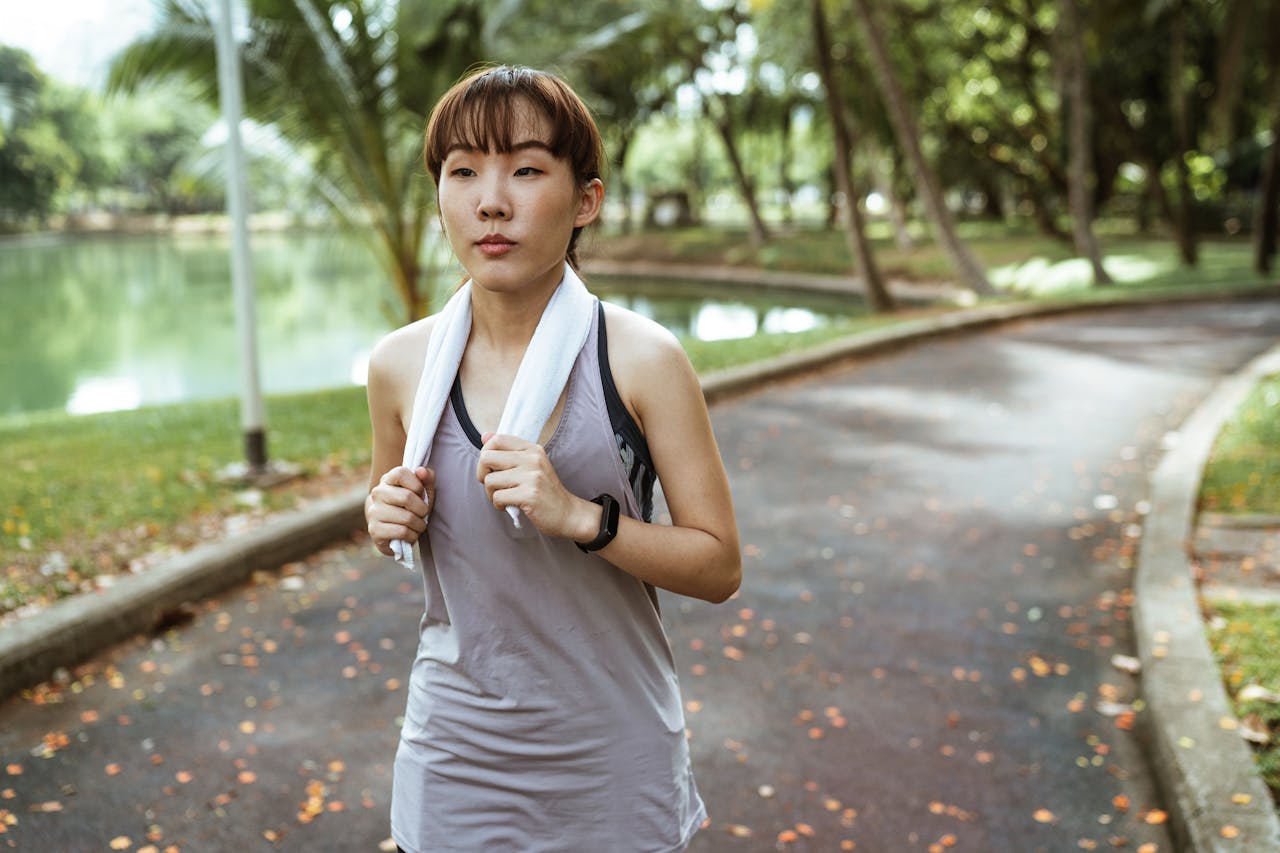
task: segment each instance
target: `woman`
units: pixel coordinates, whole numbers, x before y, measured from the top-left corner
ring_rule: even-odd
[[[452,249],[470,277],[472,327],[425,466],[401,465],[429,339],[438,314],[388,334],[371,358],[368,391],[373,433],[371,491],[365,505],[369,531],[377,550],[390,556],[394,540],[421,546],[426,603],[395,769],[391,812],[393,838],[403,851],[683,851],[706,815],[692,778],[677,679],[653,587],[720,603],[737,590],[742,571],[730,493],[698,381],[677,340],[657,324],[621,308],[595,303],[589,332],[554,411],[536,442],[495,433],[522,358],[553,292],[573,271],[578,236],[601,212],[601,137],[584,104],[562,80],[544,72],[502,66],[473,73],[442,96],[427,126],[424,157],[436,185],[440,216]],[[661,479],[672,525],[650,524],[654,476]],[[528,522],[517,528],[506,515],[516,507]]]

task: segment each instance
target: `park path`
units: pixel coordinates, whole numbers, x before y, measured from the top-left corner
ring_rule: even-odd
[[[1113,654],[1132,653],[1129,589],[1148,475],[1176,426],[1217,380],[1280,337],[1280,304],[1258,302],[1117,310],[1032,322],[942,340],[782,384],[716,406],[712,415],[732,481],[746,556],[741,593],[720,607],[665,596],[664,609],[683,684],[696,774],[712,818],[691,847],[696,851],[970,851],[1173,850],[1127,705],[1135,698],[1135,679],[1110,665]],[[0,703],[0,844],[24,850],[237,850],[372,851],[384,841],[392,759],[422,597],[418,582],[357,544],[328,550],[200,606],[193,620],[162,635],[117,646],[73,674],[69,686]]]

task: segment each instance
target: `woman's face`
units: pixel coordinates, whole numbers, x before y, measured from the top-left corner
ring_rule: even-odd
[[[603,187],[597,179],[582,187],[575,179],[569,161],[554,156],[545,144],[551,137],[549,121],[537,111],[524,104],[515,106],[524,116],[517,124],[511,153],[501,153],[454,147],[446,153],[438,184],[439,208],[451,248],[476,285],[487,290],[506,292],[554,287],[560,281],[568,244],[574,228],[587,225],[598,216]]]

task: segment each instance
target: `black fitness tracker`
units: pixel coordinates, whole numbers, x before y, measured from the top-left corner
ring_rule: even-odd
[[[599,532],[594,539],[586,543],[575,543],[579,549],[585,553],[589,553],[603,548],[613,541],[618,532],[620,513],[620,503],[611,495],[606,493],[593,498],[591,502],[598,504],[603,508]]]

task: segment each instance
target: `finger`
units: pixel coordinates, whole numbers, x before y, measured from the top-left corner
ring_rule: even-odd
[[[389,507],[374,515],[373,522],[383,525],[421,532],[426,529],[426,521],[423,515],[395,507]]]
[[[371,493],[375,506],[384,506],[401,508],[419,516],[427,516],[430,507],[424,496],[403,487],[379,485]]]
[[[382,485],[403,488],[420,495],[424,492],[425,487],[423,481],[416,472],[405,466],[398,466],[386,472],[378,481]]]
[[[482,450],[490,449],[495,450],[516,451],[529,449],[535,445],[533,443],[512,435],[505,434],[485,433],[482,437]]]
[[[369,525],[370,536],[377,542],[386,542],[386,551],[380,545],[378,549],[389,555],[395,553],[390,548],[390,542],[395,541],[402,541],[412,545],[418,541],[420,534],[412,529],[395,525],[386,525],[379,523]]]
[[[481,451],[477,465],[477,479],[482,482],[491,472],[506,470],[517,467],[525,460],[519,451],[485,449]]]

